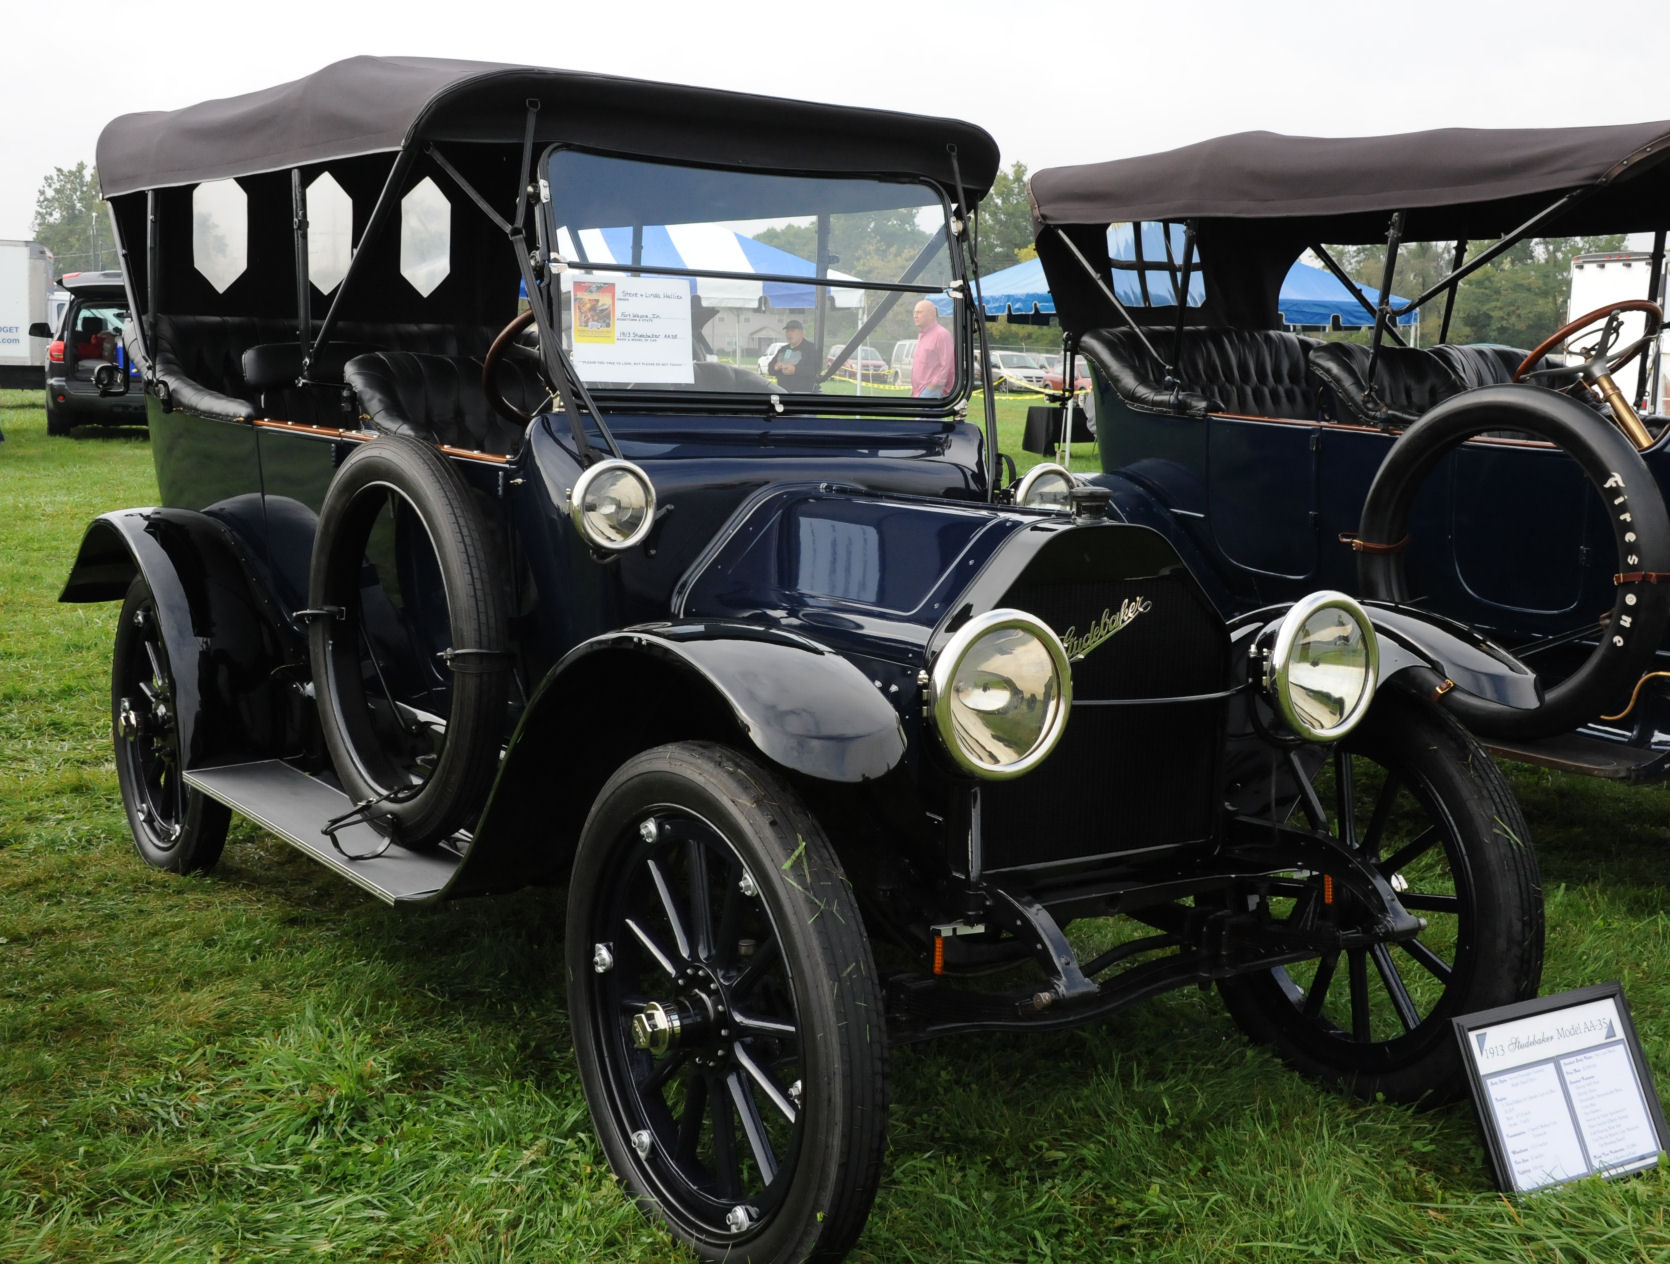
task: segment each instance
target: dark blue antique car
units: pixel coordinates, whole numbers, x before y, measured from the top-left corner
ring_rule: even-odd
[[[601,1145],[630,1195],[703,1259],[773,1261],[839,1257],[861,1232],[883,1166],[890,1040],[1091,1023],[1167,988],[1217,984],[1237,1022],[1304,1071],[1370,1095],[1439,1100],[1461,1090],[1450,1017],[1535,993],[1544,938],[1536,862],[1512,795],[1465,731],[1407,683],[1465,645],[1443,629],[1320,590],[1226,620],[1168,529],[1120,520],[1102,489],[1001,485],[992,416],[971,423],[973,210],[998,169],[991,138],[958,122],[523,67],[361,57],[265,92],[111,123],[98,162],[119,234],[162,504],[107,513],[88,528],[63,599],[121,602],[111,694],[119,784],[140,855],[170,871],[212,867],[236,810],[394,906],[562,883],[575,1052]],[[956,379],[943,396],[837,378],[837,366],[932,295],[951,297]]]
[[[1329,585],[1402,612],[1444,616],[1477,632],[1482,642],[1454,657],[1428,642],[1442,666],[1427,683],[1441,705],[1502,753],[1534,762],[1634,780],[1661,777],[1670,767],[1670,702],[1664,634],[1670,610],[1670,531],[1661,494],[1670,466],[1656,383],[1670,150],[1670,122],[1626,126],[1508,131],[1449,130],[1382,137],[1323,139],[1250,132],[1144,157],[1038,172],[1031,181],[1039,248],[1068,340],[1095,371],[1102,476],[1127,516],[1167,530],[1223,612],[1233,614]],[[1533,348],[1449,342],[1453,314],[1469,278],[1523,240],[1602,233],[1652,233],[1647,292],[1577,316]],[[1328,341],[1283,328],[1276,287],[1304,250],[1332,269],[1376,317],[1368,342]],[[1402,247],[1439,242],[1449,271],[1404,306],[1366,297],[1337,260],[1338,247],[1388,244],[1377,293],[1391,295]],[[1165,242],[1165,257],[1111,261],[1106,245],[1109,225],[1158,221],[1175,228],[1134,237]],[[1138,269],[1145,304],[1120,303],[1111,284],[1114,268]],[[1426,346],[1405,345],[1394,319],[1419,307]]]

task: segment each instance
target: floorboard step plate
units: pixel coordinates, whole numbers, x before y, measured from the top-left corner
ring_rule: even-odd
[[[244,815],[390,904],[429,901],[438,897],[461,865],[460,857],[446,850],[416,852],[391,843],[381,855],[371,856],[384,846],[384,836],[365,822],[348,825],[337,832],[341,852],[322,831],[323,824],[352,810],[353,802],[341,791],[282,762],[271,760],[186,772],[186,783]],[[368,857],[357,861],[347,858],[356,854]]]

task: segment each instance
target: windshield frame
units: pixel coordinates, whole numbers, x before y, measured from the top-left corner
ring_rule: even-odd
[[[768,393],[703,389],[691,384],[670,384],[667,388],[633,389],[606,383],[585,383],[587,390],[612,411],[662,413],[752,411],[764,404],[772,413],[887,414],[951,421],[963,418],[975,381],[972,353],[972,305],[968,300],[967,245],[948,190],[939,182],[921,173],[853,173],[811,169],[757,168],[629,153],[561,142],[547,146],[538,158],[536,219],[541,257],[549,262],[540,275],[539,294],[551,327],[567,342],[571,337],[567,299],[561,279],[564,273],[633,275],[664,278],[777,282],[810,287],[821,296],[839,290],[880,293],[891,308],[910,297],[952,300],[950,332],[955,340],[955,380],[950,394],[934,397],[867,393],[850,395],[778,390]],[[952,278],[945,284],[794,274],[784,274],[587,261],[562,255],[558,249],[557,203],[562,194],[552,178],[552,164],[563,155],[575,153],[650,167],[679,168],[717,174],[878,185],[897,184],[930,195],[920,206],[938,206],[941,224],[930,232],[929,244],[943,237],[935,258],[944,258]],[[823,348],[827,368],[853,359],[875,334],[875,325],[866,320],[848,337]],[[820,387],[835,377],[828,371],[820,377]],[[819,219],[846,212],[823,212]],[[785,316],[801,309],[782,309]]]

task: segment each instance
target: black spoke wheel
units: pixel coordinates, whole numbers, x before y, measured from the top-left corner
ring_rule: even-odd
[[[621,766],[598,796],[584,828],[570,885],[567,943],[570,1007],[578,1060],[594,1124],[611,1165],[640,1204],[705,1259],[761,1263],[839,1258],[862,1229],[878,1184],[887,1109],[887,1055],[881,996],[854,898],[821,829],[784,781],[725,747],[683,742],[645,752]]]
[[[1428,923],[1418,938],[1396,942],[1358,942],[1302,963],[1225,980],[1221,990],[1237,1025],[1303,1072],[1345,1084],[1363,1096],[1436,1103],[1460,1095],[1465,1087],[1450,1018],[1534,996],[1540,979],[1544,928],[1538,869],[1525,823],[1501,774],[1464,730],[1422,698],[1387,690],[1358,729],[1332,750],[1289,761],[1299,790],[1287,822],[1332,833],[1386,878],[1407,910]],[[1298,872],[1269,885],[1253,904],[1259,915],[1297,927],[1331,921],[1347,932],[1365,925],[1344,886],[1328,873]]]
[[[340,466],[322,505],[310,575],[310,654],[323,735],[342,786],[356,802],[374,802],[370,817],[408,848],[430,847],[469,822],[479,810],[495,773],[504,732],[511,662],[504,579],[483,513],[447,460],[427,444],[404,436],[383,436],[353,452]]]
[[[213,867],[222,853],[230,818],[228,808],[184,783],[173,672],[162,638],[155,600],[143,577],[134,578],[125,596],[116,631],[112,675],[112,727],[118,782],[136,848],[149,865],[173,872],[205,871]]]

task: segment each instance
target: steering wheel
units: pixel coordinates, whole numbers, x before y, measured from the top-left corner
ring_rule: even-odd
[[[1530,351],[1512,375],[1512,382],[1548,380],[1575,375],[1598,392],[1611,409],[1615,420],[1639,449],[1648,448],[1654,440],[1614,381],[1613,374],[1644,353],[1654,343],[1664,323],[1662,308],[1649,300],[1626,300],[1604,306],[1568,322]],[[1582,363],[1536,370],[1534,366],[1545,354],[1604,319],[1605,324],[1596,342],[1591,347],[1575,349],[1574,353],[1584,358]],[[1646,333],[1621,348],[1616,346],[1621,328],[1621,314],[1635,310],[1646,314]]]
[[[512,404],[498,388],[495,381],[497,368],[502,358],[511,356],[539,363],[538,355],[533,349],[516,342],[516,338],[535,320],[535,313],[530,307],[513,318],[495,338],[483,360],[482,373],[482,388],[489,403],[500,415],[520,425],[526,425],[533,418],[533,413],[521,409]]]

